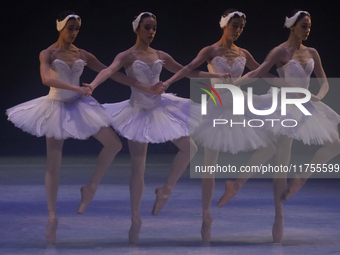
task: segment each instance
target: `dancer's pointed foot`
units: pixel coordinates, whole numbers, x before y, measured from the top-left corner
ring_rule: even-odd
[[[95,185],[86,185],[88,186],[84,186],[80,189],[81,193],[81,200],[78,209],[78,214],[83,214],[86,208],[89,204],[94,196],[96,191],[96,187],[93,186]]]
[[[152,212],[153,215],[158,215],[162,208],[165,204],[170,196],[170,195],[172,191],[172,186],[171,188],[168,184],[169,188],[160,187],[156,189],[155,193],[156,195],[156,199]]]
[[[129,232],[129,243],[132,244],[137,244],[139,239],[139,235],[142,224],[142,222],[140,216],[136,217],[132,217],[131,220],[131,226]]]
[[[285,201],[289,199],[300,190],[303,185],[304,185],[305,181],[298,176],[296,176],[292,179],[291,179],[289,184],[286,190],[282,193],[281,198],[282,201]]]
[[[220,208],[221,207],[228,203],[230,199],[231,199],[238,193],[241,188],[241,185],[237,180],[233,181],[229,180],[225,182],[225,192],[222,196],[217,204]]]
[[[283,217],[279,217],[281,218],[276,218],[272,228],[272,235],[274,243],[281,243],[282,241],[284,225],[284,221]]]
[[[203,219],[201,231],[202,241],[204,243],[209,243],[211,239],[211,229],[213,220],[211,216],[209,215],[205,216],[204,215]]]
[[[53,216],[55,217],[49,217],[48,223],[45,234],[46,236],[46,242],[49,244],[55,244],[56,242],[56,234],[58,225],[58,221],[57,217]]]

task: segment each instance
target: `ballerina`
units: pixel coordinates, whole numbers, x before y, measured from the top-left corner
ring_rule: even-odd
[[[207,110],[207,114],[199,128],[196,129],[192,136],[197,143],[204,146],[204,166],[212,166],[217,164],[219,152],[226,152],[234,154],[241,152],[255,150],[246,165],[261,165],[270,159],[275,153],[275,148],[267,134],[264,130],[249,127],[220,125],[213,127],[213,119],[231,119],[236,122],[241,122],[245,119],[250,119],[250,116],[233,116],[232,107],[231,93],[216,89],[219,93],[223,102],[223,106],[215,106],[212,101],[208,101]],[[226,72],[230,72],[232,80],[237,80],[242,74],[246,65],[252,71],[260,66],[247,50],[237,47],[234,43],[242,33],[246,20],[246,15],[234,9],[228,9],[223,14],[220,21],[220,25],[223,30],[223,34],[220,40],[214,44],[206,47],[202,49],[194,60],[168,80],[163,82],[163,86],[168,87],[168,86],[205,62],[208,62],[208,66],[209,72],[215,73]],[[211,238],[211,232],[212,220],[210,209],[215,182],[214,178],[206,178],[202,177],[202,196],[203,218],[201,233],[203,242],[209,242]],[[246,174],[237,182],[233,183],[237,189],[249,178],[250,174]],[[224,84],[229,82],[226,80],[212,79],[212,84]],[[234,195],[232,192],[228,192],[229,197],[225,197],[219,201],[218,205],[222,207],[223,201]],[[276,77],[268,73],[265,73],[261,76],[270,78]],[[226,189],[229,189],[231,181],[226,181]],[[283,86],[278,83],[277,86]]]
[[[193,105],[191,100],[174,96],[173,94],[149,95],[137,89],[132,88],[130,100],[112,104],[103,104],[113,118],[112,125],[121,135],[128,139],[132,168],[130,180],[130,193],[132,217],[132,223],[129,232],[129,243],[137,243],[142,222],[139,213],[141,200],[144,188],[144,181],[145,163],[148,143],[163,143],[167,141],[173,142],[179,149],[173,160],[171,170],[163,186],[156,189],[156,200],[152,212],[153,216],[158,214],[168,199],[177,181],[188,165],[190,160],[198,149],[190,137],[190,125],[195,128],[200,122],[199,105]],[[142,11],[132,23],[134,31],[137,35],[137,40],[134,46],[127,50],[118,54],[111,65],[106,69],[100,72],[91,84],[85,84],[92,90],[123,66],[128,76],[146,84],[152,84],[159,81],[159,76],[163,66],[168,70],[175,73],[183,67],[169,55],[162,51],[153,49],[149,45],[153,41],[157,27],[156,17],[151,13]],[[192,71],[189,76],[196,77],[228,77],[228,74],[214,74],[198,71]],[[190,111],[190,106],[197,109],[197,115]],[[163,86],[158,85],[159,91],[164,92]]]
[[[110,127],[111,118],[104,109],[91,95],[91,90],[85,86],[79,87],[79,79],[86,65],[91,69],[98,72],[106,67],[92,54],[82,49],[77,48],[73,43],[79,31],[81,24],[81,18],[73,12],[62,12],[57,23],[57,29],[59,33],[58,41],[40,53],[40,72],[43,85],[51,87],[48,95],[14,106],[6,111],[9,120],[24,131],[39,137],[46,136],[47,154],[47,168],[45,180],[47,199],[47,204],[49,215],[46,233],[47,242],[55,244],[58,221],[56,210],[56,206],[59,183],[59,171],[61,163],[63,143],[65,139],[70,138],[84,140],[93,135],[103,146],[98,158],[96,168],[89,184],[81,188],[81,201],[77,212],[82,214],[93,197],[101,180],[114,158],[121,148],[120,140]],[[122,74],[117,73],[110,77],[119,82],[153,93],[154,88],[142,84]]]
[[[241,78],[235,81],[235,85],[242,85],[247,83],[247,78],[256,78],[269,71],[272,66],[276,65],[279,76],[289,82],[294,82],[298,87],[308,88],[311,73],[313,72],[318,79],[320,84],[320,89],[317,95],[311,95],[311,99],[306,106],[313,116],[301,115],[300,111],[292,105],[287,106],[287,111],[294,119],[298,119],[300,123],[298,129],[287,128],[276,126],[273,128],[268,129],[277,139],[276,145],[275,164],[280,165],[287,166],[290,161],[292,143],[293,139],[299,140],[306,144],[312,144],[323,145],[315,153],[309,164],[322,164],[327,162],[340,153],[340,141],[337,127],[340,122],[340,116],[329,107],[320,101],[328,93],[329,85],[325,73],[322,66],[320,57],[316,49],[304,46],[302,42],[308,39],[311,26],[311,16],[307,11],[295,10],[291,16],[286,18],[285,26],[290,30],[289,37],[287,41],[274,48],[268,55],[263,63],[255,70],[246,74]],[[282,201],[289,199],[303,186],[312,173],[310,170],[292,179],[287,187],[286,174],[282,173],[278,178],[274,179],[274,184],[275,209],[276,213],[275,222],[273,226],[273,235],[278,243],[282,241],[284,224],[283,215],[283,206]],[[230,198],[237,194],[242,186],[237,184],[242,180],[238,179],[229,183],[229,189],[226,189],[225,197]],[[283,119],[279,111],[275,111],[273,119]],[[230,199],[226,199],[222,205],[227,203]]]

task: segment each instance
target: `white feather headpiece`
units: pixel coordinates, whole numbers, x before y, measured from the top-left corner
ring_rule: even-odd
[[[298,11],[295,15],[289,18],[287,16],[286,18],[284,26],[285,27],[289,28],[292,27],[301,13],[304,13],[310,17],[310,14],[306,11]]]
[[[222,29],[226,26],[227,26],[230,19],[236,14],[241,17],[246,18],[246,15],[244,13],[237,11],[229,13],[227,16],[222,16],[220,22],[220,26]]]
[[[80,21],[81,23],[81,20],[79,16],[74,14],[72,14],[68,15],[68,16],[63,19],[65,20],[60,21],[56,20],[57,30],[60,31],[64,28],[67,22],[70,18],[74,18]]]
[[[141,17],[143,16],[141,15],[148,14],[151,16],[157,17],[155,15],[149,12],[143,12],[139,14],[133,22],[132,21],[133,31],[137,32],[136,31],[139,25]]]

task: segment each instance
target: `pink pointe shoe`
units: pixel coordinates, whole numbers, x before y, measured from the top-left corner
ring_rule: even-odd
[[[289,184],[286,190],[282,193],[281,198],[282,201],[285,201],[289,199],[300,190],[303,185],[304,185],[305,181],[298,176],[297,175],[292,179],[291,179]]]
[[[283,233],[284,226],[284,222],[283,218],[279,218],[281,219],[276,219],[273,225],[272,230],[272,235],[274,243],[282,243]]]
[[[139,239],[139,235],[142,224],[141,218],[139,217],[135,217],[137,218],[132,217],[131,220],[131,226],[129,232],[129,243],[132,244],[137,244]]]
[[[205,243],[209,243],[211,239],[211,229],[213,220],[211,216],[210,215],[206,217],[203,217],[202,227],[201,228],[201,232],[202,242]]]
[[[81,199],[77,212],[79,214],[83,214],[85,210],[91,201],[95,194],[96,190],[91,189],[91,187],[89,186],[84,186],[80,189],[81,193]]]
[[[161,210],[167,201],[170,196],[171,192],[171,190],[170,189],[170,193],[166,195],[165,193],[164,195],[164,188],[162,187],[158,188],[157,188],[155,192],[156,196],[156,200],[153,208],[152,213],[154,216],[158,215]]]
[[[55,216],[54,218],[48,220],[48,223],[45,234],[46,236],[46,240],[47,244],[55,244],[56,242],[56,235],[58,224],[58,220]]]
[[[240,191],[241,187],[241,186],[238,181],[231,181],[229,180],[225,182],[225,192],[222,196],[217,204],[220,207],[224,206],[226,204]]]

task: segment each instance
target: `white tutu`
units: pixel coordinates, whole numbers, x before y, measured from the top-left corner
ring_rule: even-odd
[[[248,125],[249,115],[233,115],[232,103],[233,99],[230,90],[218,90],[223,106],[214,104],[212,100],[208,100],[207,107],[207,115],[204,115],[202,119],[202,123],[195,131],[192,136],[196,143],[205,147],[215,150],[235,154],[239,152],[243,152],[255,150],[261,147],[265,147],[272,142],[269,133],[262,128],[252,127]],[[230,65],[224,58],[217,56],[208,65],[209,72],[216,73],[230,73],[232,78],[236,79],[242,75],[246,61],[244,57],[240,56],[236,58],[234,62]],[[219,119],[229,121],[225,124],[217,124],[214,128],[213,123],[214,119]],[[226,81],[218,79],[211,79],[212,85],[219,84],[225,84]],[[239,123],[245,123],[244,125]]]
[[[56,139],[65,139],[70,138],[81,139],[85,139],[97,133],[101,127],[105,127],[110,126],[110,117],[99,103],[94,98],[82,96],[78,99],[72,102],[63,102],[50,99],[47,95],[39,98],[20,104],[7,110],[8,120],[14,123],[15,126],[26,132],[39,137],[44,136],[49,137],[53,137]]]
[[[256,150],[260,147],[266,147],[272,140],[269,133],[260,127],[254,127],[248,126],[248,120],[251,118],[247,115],[233,115],[232,102],[230,91],[225,93],[219,93],[224,106],[218,105],[216,107],[212,100],[208,100],[207,109],[207,115],[203,116],[201,125],[195,131],[192,136],[195,141],[198,144],[211,149],[223,152],[228,152],[234,154],[241,152]],[[219,119],[229,121],[225,124],[217,124],[213,126],[214,119]]]
[[[198,126],[201,118],[200,113],[200,106],[194,103],[189,99],[181,98],[172,94],[152,95],[138,89],[132,87],[130,99],[119,103],[107,104],[103,105],[106,110],[112,117],[112,127],[121,135],[127,139],[143,143],[161,143],[174,140],[185,136],[189,136],[191,130]],[[159,81],[159,77],[164,61],[158,59],[150,66],[143,62],[138,60],[134,61],[132,65],[125,70],[128,76],[142,83],[152,85]]]
[[[163,94],[157,106],[153,108],[146,109],[134,106],[131,104],[130,100],[122,101],[124,102],[103,105],[112,118],[112,127],[121,135],[127,139],[144,143],[161,143],[174,140],[184,136],[190,136],[190,127],[194,128],[198,126],[200,120],[199,105],[195,105],[191,100],[177,97],[171,94]],[[192,112],[197,112],[198,114],[191,115]],[[193,111],[193,107],[198,109],[194,110]]]
[[[312,115],[311,116],[305,115],[294,105],[287,105],[287,115],[283,116],[282,117],[280,109],[276,111],[267,118],[273,119],[279,119],[274,126],[268,124],[264,127],[275,136],[285,135],[291,138],[302,141],[305,144],[311,145],[312,144],[321,145],[327,142],[332,142],[339,137],[338,130],[338,125],[340,122],[340,116],[333,110],[325,104],[321,102],[313,102],[311,101],[303,105]],[[295,127],[285,127],[279,123],[285,119],[292,119],[296,120],[297,124]],[[292,125],[295,123],[289,122],[287,125]]]
[[[308,145],[313,144],[321,145],[327,142],[332,142],[339,138],[338,125],[340,122],[340,116],[333,110],[321,101],[317,102],[310,101],[303,106],[312,114],[310,115],[305,115],[294,105],[287,105],[287,115],[281,117],[281,109],[280,107],[269,117],[273,119],[279,119],[280,123],[284,119],[292,119],[296,120],[298,124],[294,127],[284,127],[279,123],[278,123],[272,127],[268,125],[265,126],[267,130],[271,132],[274,136],[286,135],[291,138],[299,140]],[[306,67],[304,69],[297,60],[293,59],[288,62],[288,63],[277,70],[280,76],[281,77],[286,79],[286,81],[304,88],[308,88],[311,74],[314,67],[314,61],[311,57],[307,63]],[[278,105],[281,105],[280,100]]]
[[[110,117],[101,105],[93,97],[86,97],[70,90],[58,89],[51,87],[49,95],[34,99],[15,106],[7,110],[8,120],[14,123],[15,126],[31,134],[39,137],[41,136],[52,137],[59,140],[68,138],[85,139],[97,133],[101,127],[109,127],[111,121]],[[56,59],[51,65],[51,72],[56,78],[75,85],[79,85],[79,78],[83,70],[85,63],[82,59],[78,59],[71,68],[62,60]]]

